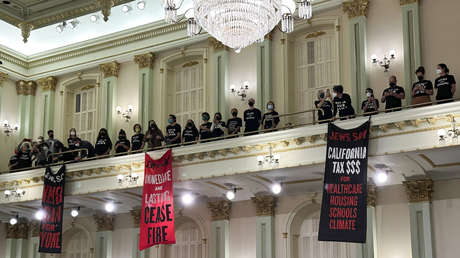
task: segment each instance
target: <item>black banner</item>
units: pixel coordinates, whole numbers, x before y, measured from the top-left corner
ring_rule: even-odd
[[[62,166],[55,174],[48,166],[46,169],[44,179],[44,185],[42,199],[42,210],[44,214],[40,227],[40,235],[39,252],[44,253],[61,253],[62,243],[62,232],[64,200],[65,172],[65,166]]]
[[[370,120],[357,128],[346,130],[342,129],[329,122],[328,131],[328,135],[322,203],[318,241],[332,241],[362,243],[366,243],[367,215],[367,164]]]

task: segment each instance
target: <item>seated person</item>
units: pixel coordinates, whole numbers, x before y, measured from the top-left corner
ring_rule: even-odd
[[[382,96],[381,101],[386,104],[385,108],[386,112],[399,111],[401,110],[402,104],[402,99],[405,99],[405,92],[403,87],[397,86],[397,80],[395,75],[389,77],[389,88],[385,89],[383,92]]]
[[[333,99],[334,115],[333,113],[334,118],[338,113],[341,120],[352,118],[355,116],[355,111],[352,105],[351,97],[347,94],[343,92],[343,86],[341,85],[337,85],[333,87],[333,94],[335,95]]]
[[[365,115],[371,115],[378,114],[379,105],[379,101],[374,97],[373,91],[371,88],[367,88],[369,89],[366,89],[366,95],[367,99],[366,100],[362,102],[362,110]]]
[[[429,96],[433,95],[433,85],[431,81],[427,80],[424,79],[425,74],[425,70],[423,66],[420,66],[416,71],[416,75],[418,79],[418,81],[413,84],[411,93],[412,99],[412,105],[417,105],[425,103],[431,104],[431,97]]]
[[[127,138],[126,133],[123,129],[120,129],[118,139],[114,147],[115,151],[117,154],[121,153],[125,153],[129,151],[131,146],[130,147],[130,142]]]
[[[271,131],[275,130],[280,121],[280,118],[278,117],[279,113],[275,111],[275,105],[273,101],[269,101],[267,104],[267,108],[268,112],[264,114],[262,118],[262,122],[264,130]]]
[[[324,90],[319,90],[317,94],[318,99],[314,103],[315,106],[318,110],[318,120],[320,124],[330,122],[326,120],[332,119],[333,115],[332,107],[330,90],[328,89],[327,89],[325,94]]]

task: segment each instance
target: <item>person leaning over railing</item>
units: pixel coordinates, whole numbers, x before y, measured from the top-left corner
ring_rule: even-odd
[[[402,106],[402,100],[405,99],[405,92],[403,87],[397,85],[397,81],[396,76],[393,75],[389,77],[389,87],[384,90],[382,96],[382,100],[381,98],[382,103],[385,103],[385,106],[386,112],[400,111]]]
[[[361,108],[364,114],[368,116],[369,115],[373,115],[378,113],[379,107],[379,101],[375,98],[373,93],[373,89],[369,88],[367,88],[366,91],[366,100],[362,102]]]
[[[101,156],[110,154],[110,152],[112,149],[112,142],[109,137],[107,130],[108,129],[102,128],[99,132],[95,145],[95,150],[96,156]]]
[[[238,111],[236,108],[232,108],[231,111],[232,118],[228,119],[227,124],[227,129],[228,135],[232,135],[235,137],[237,137],[241,130],[242,124],[242,120],[239,116],[238,118]]]
[[[433,95],[433,85],[431,81],[427,80],[426,81],[424,77],[425,75],[425,69],[422,65],[415,71],[418,81],[413,84],[411,92],[412,100],[412,105],[417,105],[421,104],[426,103],[429,105],[431,104],[431,97],[429,96]]]
[[[333,102],[334,112],[333,116],[335,117],[338,113],[341,120],[349,119],[355,117],[355,111],[352,105],[351,96],[346,93],[343,92],[344,90],[342,85],[337,85],[333,87]]]
[[[437,65],[437,69],[436,73],[440,76],[435,80],[435,87],[437,90],[436,101],[441,101],[437,103],[444,103],[451,102],[456,90],[456,82],[454,76],[453,76],[449,74],[449,69],[446,64],[442,64]]]
[[[118,139],[114,147],[115,151],[117,154],[124,153],[128,152],[130,149],[130,142],[127,138],[126,133],[123,129],[120,129]]]
[[[263,115],[262,120],[263,129],[266,130],[267,130],[267,132],[275,130],[278,125],[280,121],[279,115],[278,112],[275,111],[275,105],[273,101],[268,101],[267,104],[267,108],[268,112]]]
[[[314,104],[317,109],[319,123],[328,123],[327,119],[328,120],[333,117],[333,112],[332,110],[333,106],[331,100],[332,102],[330,91],[329,89],[326,90],[326,94],[322,89],[318,91],[317,96],[318,100],[315,101]]]

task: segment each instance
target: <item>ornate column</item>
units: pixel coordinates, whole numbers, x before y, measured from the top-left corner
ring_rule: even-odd
[[[272,100],[272,79],[271,75],[272,71],[271,55],[272,37],[272,33],[270,33],[265,36],[265,40],[257,45],[257,98],[256,102],[258,102],[260,107],[265,107],[268,101]]]
[[[99,70],[103,73],[102,88],[102,106],[100,118],[100,127],[108,130],[109,134],[113,139],[117,139],[115,132],[116,112],[115,110],[117,106],[117,90],[118,76],[120,69],[120,64],[115,61],[99,65]]]
[[[376,203],[376,185],[368,183],[367,190],[368,190],[367,201],[367,234],[366,232],[367,238],[365,244],[358,245],[357,254],[357,258],[373,258],[377,257],[377,250],[376,221],[376,213],[375,209]]]
[[[406,92],[410,92],[413,83],[417,81],[415,71],[422,63],[421,58],[420,25],[419,2],[418,0],[400,0],[403,22],[402,21],[403,27],[404,65],[405,80],[405,84]],[[411,95],[407,94],[408,99],[408,103],[411,103]]]
[[[40,223],[37,221],[30,221],[29,226],[31,233],[29,240],[28,249],[28,255],[27,257],[33,258],[38,257],[36,258],[41,257],[40,253],[38,252],[39,248],[39,244],[40,238],[39,239]]]
[[[411,233],[411,239],[412,257],[423,258],[433,258],[433,247],[431,221],[431,195],[433,191],[433,181],[427,178],[426,179],[406,181],[403,183],[405,187],[409,202],[410,227]]]
[[[229,108],[226,102],[226,98],[225,98],[228,82],[228,68],[229,64],[228,52],[228,48],[216,39],[211,37],[207,40],[214,50],[213,58],[214,66],[213,64],[214,70],[214,111],[207,111],[211,113],[211,114],[215,112],[220,111],[223,115],[225,119],[229,117]]]
[[[23,218],[19,218],[18,224],[12,225],[8,224],[6,241],[5,258],[28,258],[27,249],[27,240],[28,236],[29,226],[27,219]]]
[[[3,88],[3,83],[7,81],[8,79],[8,74],[1,72],[0,73],[0,114],[1,116],[2,104]]]
[[[112,235],[114,219],[114,214],[95,214],[93,217],[97,227],[95,249],[95,258],[112,258]]]
[[[276,203],[276,199],[274,196],[266,195],[257,195],[251,199],[256,206],[256,212],[257,216],[256,221],[256,258],[275,258],[275,244],[274,235],[275,231],[274,224],[274,214]]]
[[[54,129],[54,119],[55,97],[55,91],[57,84],[57,79],[54,77],[48,77],[44,78],[38,80],[37,83],[41,90],[41,102],[40,107],[41,111],[40,120],[41,127],[40,134],[44,137],[49,129]]]
[[[132,257],[136,257],[143,258],[150,257],[150,249],[146,249],[142,251],[139,251],[139,246],[140,232],[139,228],[140,224],[141,213],[141,209],[139,208],[140,209],[135,209],[130,211],[133,221],[133,230],[132,234],[133,244],[132,253]]]
[[[367,49],[366,40],[367,15],[369,0],[353,0],[348,2],[344,2],[342,6],[343,7],[343,11],[347,13],[349,18],[350,34],[350,54],[351,62],[350,66],[351,74],[352,96],[354,106],[359,107],[362,100],[362,94],[367,87],[366,64]]]
[[[212,218],[211,226],[210,245],[209,257],[218,258],[230,258],[229,251],[229,222],[232,202],[225,200],[219,200],[221,201],[208,202],[208,208],[211,213],[211,220]]]
[[[148,121],[153,118],[153,90],[154,86],[153,73],[153,63],[155,59],[155,55],[152,53],[145,53],[147,54],[137,55],[134,57],[134,61],[139,67],[139,85],[138,92],[139,96],[138,107],[138,121],[144,128],[148,128]]]
[[[34,107],[35,101],[35,96],[37,85],[35,81],[25,81],[21,80],[16,82],[16,89],[18,97],[18,112],[19,116],[18,121],[20,127],[19,130],[19,138],[33,138]]]

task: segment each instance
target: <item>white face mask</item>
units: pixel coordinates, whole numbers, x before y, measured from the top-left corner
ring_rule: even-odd
[[[372,96],[372,93],[368,92],[367,91],[366,95],[368,98]]]
[[[442,70],[441,69],[437,69],[436,72],[439,76],[442,72]]]
[[[338,95],[334,92],[332,92],[332,96],[333,98],[337,96]]]
[[[75,136],[77,134],[73,131],[71,131],[70,134],[71,136]]]

